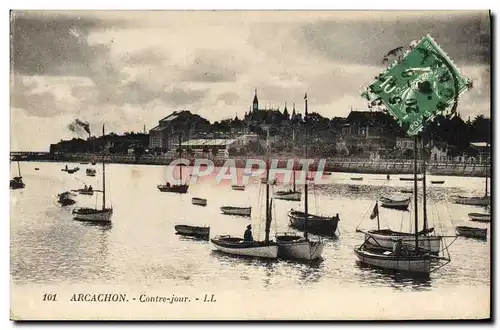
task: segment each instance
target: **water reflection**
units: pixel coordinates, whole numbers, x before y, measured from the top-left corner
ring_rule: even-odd
[[[363,263],[357,260],[355,265],[362,271],[357,274],[364,283],[377,283],[382,282],[389,286],[399,290],[402,290],[406,288],[410,288],[416,290],[425,290],[431,288],[431,280],[429,274],[420,274],[400,272],[395,270],[391,270],[374,267]]]

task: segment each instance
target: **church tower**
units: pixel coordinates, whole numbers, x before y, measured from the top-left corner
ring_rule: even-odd
[[[257,91],[255,88],[255,94],[253,102],[253,111],[257,111],[258,109],[258,104]]]

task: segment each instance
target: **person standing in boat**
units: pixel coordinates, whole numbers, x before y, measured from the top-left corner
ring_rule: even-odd
[[[247,228],[244,233],[244,241],[253,241],[253,238],[251,230],[251,225],[247,225]]]
[[[400,257],[401,256],[402,248],[402,241],[403,240],[399,239],[393,244],[393,253],[396,257]]]

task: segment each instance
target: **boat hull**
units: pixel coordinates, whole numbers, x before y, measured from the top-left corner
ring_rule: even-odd
[[[71,199],[62,199],[58,200],[58,203],[62,205],[60,206],[65,206],[72,205],[76,203],[75,200]]]
[[[96,210],[97,209],[84,208],[80,208],[82,209],[77,209],[73,210],[73,219],[82,221],[99,222],[111,222],[111,218],[113,211],[112,209]]]
[[[283,259],[292,260],[316,260],[321,259],[324,247],[324,243],[317,241],[306,241],[303,237],[299,236],[280,235],[276,237],[276,241],[278,245],[278,257]]]
[[[320,216],[309,214],[308,219],[307,228],[308,232],[315,234],[322,235],[334,235],[337,229],[338,223],[340,220],[338,216],[332,217]],[[305,227],[305,214],[299,211],[295,211],[291,210],[288,214],[290,225],[300,231],[304,231]]]
[[[184,194],[182,193],[187,193],[189,185],[158,185],[157,187],[159,191],[164,192],[179,193]]]
[[[455,200],[456,205],[457,204],[467,205],[480,206],[489,206],[491,202],[490,197],[468,197],[458,196]]]
[[[178,234],[186,236],[198,237],[203,238],[208,240],[210,233],[210,227],[189,226],[187,225],[176,225],[174,228]]]
[[[192,198],[192,204],[195,205],[201,206],[205,206],[207,205],[207,201],[206,199],[196,198]]]
[[[232,188],[232,190],[243,191],[245,190],[245,186],[237,186],[233,185]]]
[[[404,245],[409,246],[407,247],[415,249],[415,235],[410,233],[403,233],[395,232],[388,230],[372,230],[365,234],[365,240],[367,245],[389,249],[392,249],[393,245],[397,240],[401,239]],[[419,235],[418,240],[418,246],[422,249],[428,251],[433,254],[439,254],[441,245],[441,236],[429,236]]]
[[[384,253],[367,250],[360,246],[356,246],[354,251],[360,262],[372,266],[385,269],[401,271],[405,272],[422,274],[422,275],[430,273],[430,269],[431,263],[430,256],[426,255],[418,256],[402,256],[398,257],[390,252],[386,252]]]
[[[297,191],[293,191],[283,192],[279,191],[274,194],[274,198],[276,199],[294,201],[300,201],[301,199],[301,192]]]
[[[251,207],[246,208],[232,207],[224,207],[224,206],[220,208],[221,210],[224,214],[233,215],[247,216],[251,216]]]
[[[469,217],[471,221],[482,222],[491,222],[491,214],[481,213],[469,213],[468,216]]]
[[[382,207],[387,208],[402,210],[407,210],[411,201],[410,198],[402,200],[395,200],[387,198],[382,198],[380,199],[381,205]]]
[[[263,258],[270,259],[276,259],[278,255],[278,245],[272,242],[268,243],[251,241],[253,242],[244,242],[242,238],[230,237],[227,236],[223,237],[218,236],[210,240],[216,249],[222,252],[232,255],[242,256]]]
[[[476,228],[472,227],[464,226],[457,226],[456,229],[457,232],[460,236],[472,238],[485,239],[487,238],[487,229]]]

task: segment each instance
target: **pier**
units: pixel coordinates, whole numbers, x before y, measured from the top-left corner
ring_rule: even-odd
[[[324,170],[332,172],[362,173],[373,174],[409,174],[413,173],[413,161],[406,159],[386,159],[374,160],[350,158],[340,158],[332,157],[330,158],[322,158],[326,161]],[[483,177],[492,170],[489,164],[469,161],[465,162],[447,161],[428,161],[427,166],[428,174],[435,175],[461,176],[472,177]],[[76,163],[81,162],[102,161],[102,155],[98,155],[90,153],[77,153],[51,154],[48,152],[11,152],[11,160],[28,161],[50,161]],[[107,163],[128,164],[157,165],[168,165],[176,158],[165,155],[141,155],[137,156],[132,154],[105,154],[104,159]],[[229,159],[233,159],[237,167],[241,168],[245,167],[246,159],[259,159],[264,160],[264,156],[255,156],[249,157],[240,156],[231,158],[217,157],[206,157],[214,162],[214,166],[221,166]],[[286,167],[287,160],[293,157],[281,156],[272,158],[278,161],[279,167]],[[320,159],[316,158],[311,166],[312,171],[316,169],[319,163]],[[195,157],[182,157],[188,159],[193,166]]]

